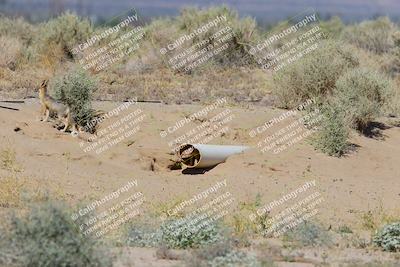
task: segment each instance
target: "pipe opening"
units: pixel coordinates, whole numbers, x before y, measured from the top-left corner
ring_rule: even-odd
[[[178,155],[180,159],[183,164],[189,167],[193,167],[197,165],[200,161],[201,157],[199,150],[194,147],[194,146],[189,144],[185,144],[184,146],[183,144],[179,150],[179,155]]]

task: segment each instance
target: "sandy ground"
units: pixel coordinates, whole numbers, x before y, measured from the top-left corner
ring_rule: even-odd
[[[330,157],[314,150],[307,140],[302,140],[278,154],[260,152],[257,147],[260,137],[251,138],[248,133],[252,129],[281,114],[286,111],[263,107],[242,109],[228,106],[234,117],[228,124],[229,131],[213,139],[210,144],[248,145],[250,149],[241,154],[232,156],[224,163],[203,174],[195,175],[184,174],[179,170],[170,170],[166,167],[176,158],[168,145],[168,141],[172,140],[169,136],[162,138],[159,133],[173,125],[184,117],[201,110],[205,106],[187,105],[171,105],[140,103],[131,106],[116,117],[111,118],[101,124],[100,129],[105,128],[131,112],[140,109],[145,116],[138,131],[102,153],[98,154],[94,151],[84,152],[84,147],[92,144],[82,140],[89,136],[82,134],[80,138],[76,138],[67,133],[58,132],[50,122],[39,122],[39,105],[37,99],[31,99],[22,104],[1,104],[20,109],[19,111],[0,109],[0,136],[2,148],[10,147],[15,150],[20,171],[19,175],[42,181],[51,188],[60,188],[73,205],[79,201],[99,198],[123,186],[131,180],[138,180],[138,188],[146,198],[146,203],[149,207],[179,199],[187,199],[226,178],[227,188],[236,201],[231,210],[237,211],[240,203],[253,203],[257,194],[261,196],[262,203],[266,204],[299,187],[307,181],[316,180],[316,189],[326,199],[319,207],[319,212],[314,218],[334,228],[344,224],[351,225],[352,229],[361,229],[360,217],[363,212],[371,211],[376,214],[400,216],[400,168],[399,164],[400,146],[400,127],[393,127],[383,130],[381,138],[371,138],[354,134],[352,141],[356,146],[356,150],[345,157],[339,158]],[[117,107],[122,103],[102,102],[94,104],[97,109],[109,111]],[[186,130],[201,124],[201,121],[194,121],[178,132],[182,135]],[[154,257],[154,251],[150,250],[143,257]],[[283,125],[294,121],[294,117],[286,120]],[[169,266],[162,262],[152,266]],[[215,111],[222,112],[226,107]]]

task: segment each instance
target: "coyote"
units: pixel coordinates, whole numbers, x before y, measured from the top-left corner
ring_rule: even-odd
[[[47,88],[48,80],[43,80],[39,89],[39,95],[41,106],[41,116],[45,115],[44,122],[47,122],[51,112],[55,112],[59,120],[63,121],[65,127],[61,131],[65,132],[70,125],[72,127],[73,133],[77,133],[77,126],[72,116],[70,108],[66,105],[58,102],[47,94]]]

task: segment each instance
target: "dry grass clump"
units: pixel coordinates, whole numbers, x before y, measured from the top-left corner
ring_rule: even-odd
[[[21,208],[25,207],[30,203],[35,203],[40,202],[46,200],[51,196],[57,199],[64,199],[64,194],[61,189],[58,192],[48,189],[50,186],[46,182],[35,180],[37,179],[27,178],[22,176],[20,177],[16,175],[8,175],[0,177],[0,207],[5,208]]]
[[[0,158],[1,162],[0,163],[0,168],[7,171],[12,172],[18,172],[20,168],[19,167],[16,161],[16,153],[14,149],[10,146],[3,148],[0,152]]]
[[[14,176],[10,176],[6,177],[0,178],[1,187],[0,188],[0,207],[8,208],[11,207],[17,207],[21,205],[22,201],[22,192],[24,189],[26,180],[25,182],[23,179],[19,179]]]
[[[19,38],[23,41],[23,43],[27,45],[31,44],[33,37],[34,39],[36,29],[35,26],[27,22],[22,18],[15,18],[15,19],[2,16],[0,16],[0,36],[6,36],[10,37]]]
[[[95,99],[114,100],[123,100],[135,98],[139,100],[147,100],[154,99],[161,100],[166,103],[188,104],[194,102],[209,103],[220,97],[224,97],[237,104],[248,104],[249,101],[260,101],[268,94],[272,91],[272,83],[267,75],[260,70],[247,70],[239,68],[233,68],[210,70],[205,71],[201,74],[186,75],[182,74],[176,74],[170,69],[163,68],[149,72],[143,73],[139,75],[130,75],[125,72],[108,72],[99,74],[99,87],[94,96]]]
[[[17,61],[19,62],[16,70],[14,72],[8,68],[0,68],[0,92],[4,95],[2,99],[15,99],[33,96],[37,97],[38,94],[37,89],[41,80],[50,77],[50,73],[48,69],[26,65],[21,65],[21,61]]]
[[[22,44],[20,40],[14,37],[2,36],[0,36],[0,67],[6,67],[14,71],[17,65],[18,58],[20,57],[22,46]]]
[[[0,207],[4,208],[23,207],[29,203],[42,201],[47,199],[50,195],[55,198],[60,199],[64,198],[63,190],[50,190],[49,185],[45,182],[30,178],[24,177],[21,173],[22,168],[18,162],[17,159],[15,150],[10,146],[2,149],[0,153]]]

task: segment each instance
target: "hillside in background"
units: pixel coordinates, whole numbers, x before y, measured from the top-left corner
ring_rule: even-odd
[[[226,4],[238,10],[241,15],[249,15],[257,18],[260,23],[271,23],[281,20],[299,13],[309,8],[315,9],[324,19],[334,15],[340,16],[344,21],[349,22],[358,21],[382,15],[386,15],[390,16],[392,20],[398,21],[400,17],[400,2],[395,0],[357,0],[353,1],[339,0],[334,1],[324,0],[229,0],[222,1],[220,0],[213,1],[207,0],[200,1],[190,0],[173,0],[167,1],[157,0],[149,1],[141,0],[133,1],[125,0],[113,1],[101,0],[95,1],[81,0],[0,0],[0,12],[15,15],[22,15],[31,20],[42,20],[51,15],[57,14],[66,9],[77,10],[79,14],[89,16],[96,21],[102,21],[128,8],[135,7],[143,17],[149,18],[155,16],[176,15],[182,7],[189,5],[194,6],[206,7],[212,5],[217,5]]]

